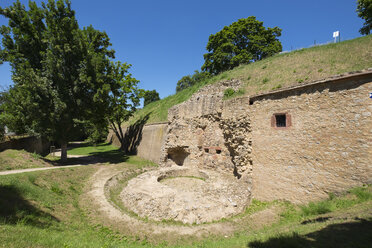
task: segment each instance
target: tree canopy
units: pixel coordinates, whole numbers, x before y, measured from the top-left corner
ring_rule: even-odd
[[[177,82],[176,91],[177,92],[178,92],[194,85],[207,79],[211,77],[210,73],[208,72],[200,72],[197,70],[195,70],[193,75],[190,75],[184,76]]]
[[[143,95],[144,101],[144,106],[148,105],[149,103],[154,102],[160,100],[159,93],[155,90],[149,91],[151,90],[146,90],[148,91],[144,91]]]
[[[229,26],[226,26],[220,31],[215,34],[210,35],[208,43],[206,48],[208,53],[204,54],[205,63],[202,67],[203,70],[215,75],[219,73],[233,68],[241,64],[247,64],[273,55],[282,51],[282,47],[281,43],[278,39],[281,35],[281,29],[277,27],[271,28],[266,28],[263,26],[263,22],[258,21],[254,15],[245,19],[240,19]]]
[[[124,84],[121,77],[130,65],[118,63],[114,66],[111,61],[114,57],[114,51],[110,49],[111,44],[106,33],[96,30],[91,26],[81,29],[76,19],[69,0],[50,0],[40,6],[30,0],[28,9],[17,0],[13,5],[7,8],[0,8],[0,14],[9,19],[9,26],[1,26],[2,43],[0,54],[0,63],[5,61],[9,62],[12,68],[12,79],[14,84],[5,95],[6,100],[2,107],[3,111],[2,115],[7,125],[14,131],[40,134],[60,143],[62,148],[62,160],[67,157],[66,150],[67,142],[74,137],[74,133],[82,123],[88,121],[95,125],[104,125],[108,123],[110,114],[120,111],[115,117],[127,115],[126,111],[132,112],[135,105],[131,106],[125,104],[126,97],[135,103],[137,99],[131,99],[131,85],[137,84],[138,80],[125,78],[131,82],[130,86]],[[124,104],[119,108],[116,104]]]
[[[359,31],[361,34],[365,35],[369,35],[372,29],[372,0],[358,0],[357,3],[357,12],[359,17],[365,20],[365,22],[363,26]]]

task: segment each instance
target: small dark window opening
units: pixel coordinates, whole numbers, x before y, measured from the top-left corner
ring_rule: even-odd
[[[204,148],[205,152],[208,153],[209,153],[209,149],[208,148]]]
[[[275,115],[276,123],[276,127],[286,127],[286,115],[284,114],[278,114],[280,115]]]
[[[219,154],[221,154],[221,150],[220,149],[216,149],[216,153]]]

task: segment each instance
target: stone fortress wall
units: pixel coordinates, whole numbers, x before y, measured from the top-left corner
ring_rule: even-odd
[[[228,88],[238,89],[241,85],[237,79],[207,86],[196,93],[187,101],[170,109],[168,115],[168,126],[145,126],[143,130],[151,129],[151,132],[143,131],[140,146],[145,152],[138,148],[138,155],[160,163],[164,167],[175,165],[192,168],[209,169],[226,173],[232,173],[251,194],[253,198],[261,200],[283,199],[297,203],[324,198],[331,192],[340,192],[354,186],[372,183],[372,99],[368,98],[372,90],[372,70],[367,70],[362,72],[341,76],[255,96],[223,100],[223,91]],[[151,138],[154,133],[159,133],[156,139]],[[158,145],[152,145],[155,139]]]
[[[249,109],[252,127],[253,192],[254,198],[261,200],[285,199],[297,203],[329,197],[327,193],[344,191],[349,188],[372,183],[372,99],[368,97],[372,90],[372,71],[366,73],[338,78],[255,97],[251,97]],[[286,114],[288,127],[276,127],[275,114]]]

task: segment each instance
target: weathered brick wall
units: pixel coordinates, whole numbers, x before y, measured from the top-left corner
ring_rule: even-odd
[[[252,129],[253,188],[252,192],[254,198],[261,200],[285,199],[296,203],[309,201],[327,197],[329,192],[336,192],[343,191],[351,187],[372,182],[372,99],[369,98],[369,94],[372,90],[372,74],[369,75],[326,82],[297,89],[288,90],[270,95],[257,97],[247,110],[250,112]],[[272,115],[276,113],[286,113],[291,116],[291,126],[286,128],[278,128],[272,127]]]

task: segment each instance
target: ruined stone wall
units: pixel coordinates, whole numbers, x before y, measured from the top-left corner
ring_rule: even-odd
[[[372,70],[366,72],[329,79],[305,85],[300,85],[257,96],[223,100],[223,92],[228,88],[238,89],[242,86],[237,79],[207,86],[196,93],[187,101],[171,108],[168,114],[168,125],[158,126],[145,126],[139,139],[138,155],[156,162],[160,161],[161,166],[168,167],[174,165],[193,168],[208,169],[233,174],[252,194],[254,198],[267,201],[278,199],[288,200],[295,203],[301,203],[328,197],[328,193],[344,191],[354,186],[372,183],[372,99],[368,98],[372,90]],[[285,118],[286,127],[277,127],[280,117]]]
[[[364,76],[326,82],[298,89],[288,90],[270,95],[265,95],[251,100],[252,105],[246,109],[250,112],[252,129],[253,191],[253,197],[260,200],[284,199],[296,203],[328,197],[328,192],[340,192],[352,187],[372,182],[372,100],[368,97],[372,90],[372,74],[368,78]],[[277,127],[273,114],[286,114],[289,127]]]
[[[250,183],[251,163],[250,155],[251,151],[250,122],[246,111],[242,111],[243,104],[239,102],[239,107],[228,108],[223,100],[223,93],[228,88],[232,88],[236,90],[241,86],[239,80],[232,80],[213,85],[206,86],[198,92],[193,95],[191,99],[170,109],[168,115],[168,120],[169,124],[163,149],[163,165],[168,166],[175,165],[208,169],[234,174],[238,178],[246,182]],[[234,102],[242,100],[231,100]]]

